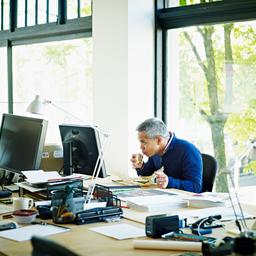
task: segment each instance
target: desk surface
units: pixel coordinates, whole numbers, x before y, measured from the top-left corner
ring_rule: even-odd
[[[175,251],[155,250],[133,249],[133,239],[119,240],[102,235],[88,229],[91,228],[106,225],[108,223],[93,223],[95,224],[77,225],[72,224],[68,225],[71,229],[71,231],[50,236],[47,237],[65,246],[74,251],[80,255],[91,255],[89,256],[98,255],[110,256],[131,255],[146,255],[150,256],[173,255],[178,255],[182,252]],[[32,247],[30,241],[18,242],[6,239],[0,237],[0,255],[18,255],[20,256],[31,255]],[[135,226],[144,228],[144,224],[143,224],[126,219],[121,219],[120,223],[127,223]],[[215,230],[214,235],[221,238],[227,235],[222,229]],[[256,206],[250,206],[245,210],[249,209],[249,212],[255,214]],[[233,224],[228,224],[232,228],[234,227]],[[146,237],[141,238],[142,239],[151,239]],[[229,228],[227,225],[227,229]]]
[[[90,224],[78,226],[74,225],[68,225],[71,227],[71,231],[47,237],[69,248],[74,251],[80,255],[102,255],[106,256],[110,255],[112,256],[119,255],[159,255],[157,256],[166,255],[170,255],[170,251],[150,250],[133,249],[133,239],[122,240],[118,240],[104,236],[93,231],[89,230],[89,228],[107,224],[97,223],[94,224]],[[31,255],[32,247],[30,241],[22,242],[17,242],[6,239],[0,238],[0,255],[18,255],[20,256]],[[144,227],[144,225],[139,224],[123,219],[122,218],[121,223],[129,223],[135,226]]]

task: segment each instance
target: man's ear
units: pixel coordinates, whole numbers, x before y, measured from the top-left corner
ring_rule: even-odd
[[[162,143],[164,138],[161,136],[156,136],[155,138],[158,145]]]

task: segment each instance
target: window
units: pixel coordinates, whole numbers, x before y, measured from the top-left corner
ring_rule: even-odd
[[[46,139],[47,143],[56,142],[60,141],[60,137],[57,124],[67,122],[77,123],[78,119],[87,122],[91,122],[92,118],[92,99],[93,95],[92,84],[92,31],[91,0],[72,1],[74,0],[66,1],[51,0],[45,1],[11,1],[5,0],[0,3],[1,20],[0,43],[0,58],[0,69],[1,75],[0,79],[1,95],[1,112],[9,112],[23,115],[28,105],[34,98],[36,94],[40,95],[42,100],[46,99],[53,103],[47,106],[45,118],[49,120],[48,130]],[[72,18],[68,15],[73,12],[77,13]],[[6,48],[8,43],[8,55]]]
[[[14,99],[14,113],[24,113],[30,101],[34,99],[35,95],[40,95],[42,100],[46,99],[54,103],[46,106],[45,118],[49,120],[46,142],[50,143],[55,142],[58,137],[60,140],[58,125],[62,123],[77,123],[79,119],[83,120],[88,123],[92,122],[93,103],[92,102],[93,95],[92,84],[92,38],[79,39],[28,45],[13,47],[13,77]]]
[[[190,5],[199,4],[203,1],[199,0],[169,0],[168,3],[168,7],[172,7],[183,6]],[[210,2],[223,1],[221,0],[213,0]],[[207,1],[206,4],[208,3]]]
[[[7,64],[7,52],[6,47],[1,47],[1,44],[0,47],[0,75],[1,73],[0,80],[0,92],[1,90],[0,99],[0,113],[2,117],[2,113],[7,113],[8,111],[8,103],[7,78],[7,68],[6,70]]]
[[[217,178],[216,187],[217,191],[227,191],[228,184],[223,171],[227,168],[234,173],[235,182],[239,187],[256,185],[256,97],[254,92],[256,88],[256,76],[254,71],[256,62],[256,31],[255,27],[256,23],[251,16],[247,16],[248,6],[241,4],[236,10],[240,10],[244,20],[250,19],[252,21],[235,21],[235,15],[222,17],[221,13],[216,14],[216,21],[211,17],[206,17],[199,13],[195,20],[188,8],[182,10],[184,15],[190,15],[189,21],[183,21],[177,8],[169,15],[169,20],[163,16],[161,25],[167,29],[167,46],[166,57],[167,61],[166,106],[166,118],[168,126],[180,137],[188,139],[198,146],[202,152],[214,155],[217,159],[219,166],[219,174]],[[223,6],[235,13],[226,1]],[[219,3],[213,11],[221,10]],[[255,7],[255,3],[248,1],[251,5]],[[207,11],[210,16],[211,11],[208,7]],[[222,22],[225,18],[229,22]],[[238,6],[238,2],[232,3]],[[162,13],[166,15],[167,11]]]

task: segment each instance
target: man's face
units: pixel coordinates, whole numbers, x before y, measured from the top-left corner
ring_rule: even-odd
[[[160,149],[160,139],[158,136],[155,138],[149,138],[145,132],[138,132],[138,139],[140,143],[140,147],[142,151],[143,154],[149,157],[150,157],[159,153]]]

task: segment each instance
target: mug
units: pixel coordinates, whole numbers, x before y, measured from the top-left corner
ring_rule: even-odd
[[[17,198],[13,198],[13,209],[14,211],[19,210],[29,209],[32,208],[33,204],[33,199],[21,197]]]

